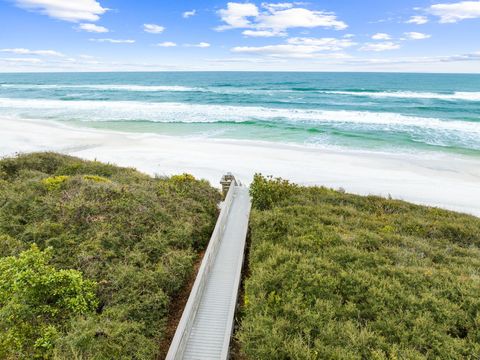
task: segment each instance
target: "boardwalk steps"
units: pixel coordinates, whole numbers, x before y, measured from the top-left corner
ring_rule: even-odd
[[[248,188],[241,185],[232,177],[229,188],[214,230],[200,267],[194,284],[166,358],[167,360],[190,359],[204,360],[227,359],[233,327],[234,316],[241,276],[250,209],[251,205]]]

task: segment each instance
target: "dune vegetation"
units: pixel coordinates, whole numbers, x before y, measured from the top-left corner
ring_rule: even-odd
[[[247,270],[238,318],[236,357],[254,359],[477,359],[480,355],[480,218],[373,196],[358,196],[320,187],[302,187],[283,180],[256,175],[251,186],[253,209],[250,220],[251,234]],[[192,276],[195,262],[206,245],[218,215],[219,192],[204,181],[198,181],[189,174],[153,178],[134,170],[52,153],[35,153],[0,160],[0,359],[154,359],[163,352],[169,311]]]
[[[217,217],[220,193],[206,182],[196,180],[190,175],[153,178],[131,169],[50,153],[35,153],[0,160],[0,359],[54,358],[59,359],[154,359],[159,353],[171,304],[193,274],[194,264],[207,243]]]
[[[319,187],[300,187],[283,180],[256,175],[251,188],[254,208],[251,217],[251,241],[247,275],[240,317],[240,328],[236,335],[243,358],[255,359],[480,359],[480,218],[373,196],[362,197]]]

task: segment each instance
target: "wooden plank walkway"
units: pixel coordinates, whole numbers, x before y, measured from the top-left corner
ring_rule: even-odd
[[[244,256],[244,251],[251,205],[248,187],[237,185],[235,180],[230,187],[219,217],[190,295],[167,356],[166,360],[183,359],[209,360],[220,359],[227,359],[230,341],[233,329],[233,323]]]

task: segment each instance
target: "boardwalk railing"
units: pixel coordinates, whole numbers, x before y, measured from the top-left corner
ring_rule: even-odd
[[[233,179],[221,208],[219,216],[200,267],[189,297],[168,352],[166,360],[177,360],[182,359],[186,348],[187,341],[191,331],[199,305],[212,267],[215,261],[219,246],[226,227],[229,213],[234,199],[234,195],[237,182]]]

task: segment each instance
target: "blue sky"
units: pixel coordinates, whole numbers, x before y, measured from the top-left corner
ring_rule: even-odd
[[[21,71],[114,71],[199,70],[266,70],[307,71],[417,71],[440,72],[480,72],[480,1],[418,0],[371,0],[357,1],[351,0],[290,2],[216,1],[76,0],[0,0],[0,72]]]

